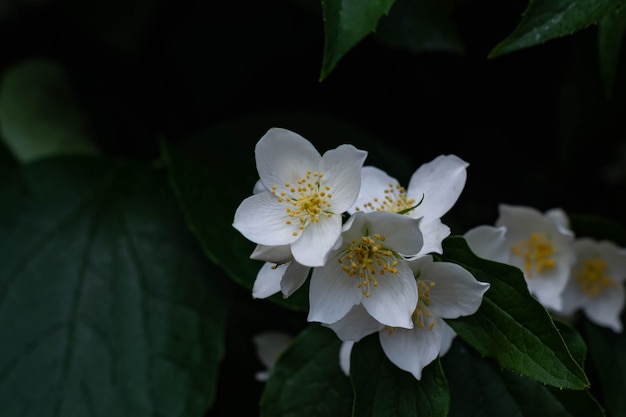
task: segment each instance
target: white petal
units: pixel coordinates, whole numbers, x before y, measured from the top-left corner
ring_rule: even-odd
[[[322,157],[320,169],[324,174],[332,196],[332,211],[339,214],[348,210],[353,204],[358,196],[361,185],[361,169],[368,153],[358,149],[351,145],[341,145],[335,149],[327,151]]]
[[[284,273],[286,271],[287,265],[280,265],[276,267],[273,263],[266,262],[261,268],[258,273],[254,283],[252,293],[253,297],[263,299],[280,292],[281,288],[280,284]]]
[[[572,316],[575,312],[583,306],[587,300],[588,296],[583,292],[576,280],[570,277],[566,286],[561,295],[562,302],[561,303],[561,307],[558,312],[560,316],[568,317]]]
[[[342,341],[359,341],[364,337],[383,329],[385,326],[373,318],[364,308],[361,304],[355,306],[342,318],[336,322],[331,324],[325,324],[324,326],[332,329]]]
[[[308,170],[314,171],[318,169],[321,156],[311,143],[298,134],[282,128],[271,128],[258,142],[255,149],[256,166],[261,180],[268,190],[273,186],[284,187],[284,183],[296,184],[298,179],[303,178]]]
[[[287,263],[293,259],[291,252],[290,245],[271,246],[263,245],[257,245],[254,250],[250,257],[252,259],[279,264]]]
[[[417,254],[421,249],[423,245],[423,237],[420,228],[420,220],[403,215],[390,212],[379,211],[367,213],[359,212],[351,216],[355,218],[351,228],[351,236],[355,235],[359,240],[366,230],[368,235],[379,234],[386,238],[385,245],[391,249],[405,256],[411,256]],[[350,239],[346,236],[345,240]]]
[[[269,191],[264,185],[262,181],[260,180],[258,180],[255,184],[253,188],[253,194],[257,194],[265,191]]]
[[[377,276],[378,286],[371,289],[371,295],[362,299],[363,306],[371,316],[382,324],[393,327],[412,328],[413,322],[411,317],[417,305],[418,297],[418,292],[413,273],[406,263],[402,262],[397,265],[398,273],[393,275],[389,273]]]
[[[357,199],[352,207],[347,211],[353,213],[357,211],[371,211],[365,203],[373,203],[375,199],[382,200],[385,194],[385,190],[388,189],[390,184],[399,184],[397,180],[378,168],[373,166],[364,166],[361,171],[361,188]]]
[[[448,319],[452,319],[475,313],[481,305],[484,293],[488,290],[490,284],[478,281],[468,271],[456,264],[447,262],[434,262],[426,256],[424,260],[420,259],[421,264],[419,276],[419,280],[431,281],[435,284],[429,290],[429,308],[436,316]]]
[[[593,299],[582,307],[586,315],[590,320],[598,325],[611,328],[615,332],[622,333],[622,324],[620,318],[621,313],[624,308],[625,295],[624,292],[624,286],[620,284],[616,287],[610,288],[599,294]]]
[[[453,341],[457,334],[444,320],[440,320],[441,328],[441,345],[439,355],[441,357],[445,355],[448,351],[451,346]],[[439,321],[438,323],[435,325],[439,325]]]
[[[442,243],[444,239],[450,235],[450,228],[441,222],[439,218],[427,220],[423,218],[420,223],[420,229],[423,235],[424,243],[420,251],[416,256],[421,256],[432,253],[443,253]]]
[[[349,312],[353,306],[360,302],[362,294],[361,290],[357,287],[358,281],[356,278],[350,277],[344,272],[334,256],[327,265],[314,269],[310,282],[309,297],[310,307],[308,317],[308,321],[319,322],[329,324],[335,323]]]
[[[481,225],[467,231],[464,236],[471,250],[479,257],[485,259],[503,263],[507,263],[510,256],[510,248],[506,240],[506,226],[497,227],[485,225]]]
[[[341,215],[334,215],[331,217],[321,216],[318,222],[309,224],[302,232],[300,239],[292,243],[291,249],[294,259],[299,263],[303,265],[312,267],[323,266],[326,262],[328,254],[340,237],[342,230]]]
[[[441,155],[430,162],[422,165],[411,177],[407,191],[409,197],[420,201],[423,194],[424,198],[421,205],[415,209],[415,216],[422,216],[427,219],[439,218],[448,212],[458,199],[465,185],[467,175],[466,170],[469,164],[461,159],[454,155]]]
[[[307,278],[311,268],[301,265],[295,261],[289,263],[285,272],[282,278],[281,285],[281,291],[284,297],[289,297],[303,285]]]
[[[350,371],[350,362],[351,352],[354,342],[352,341],[346,341],[341,344],[339,355],[339,360],[340,366],[345,375],[349,377]]]
[[[390,361],[400,368],[411,373],[417,380],[421,380],[422,369],[436,359],[439,354],[441,343],[442,320],[438,319],[434,327],[430,330],[416,326],[412,330],[400,329],[393,329],[393,332],[383,330],[379,332],[379,336],[382,348]]]
[[[253,195],[245,199],[236,210],[233,225],[242,235],[252,242],[263,245],[276,246],[289,244],[299,238],[293,235],[293,231],[298,230],[296,226],[290,226],[286,224],[288,217],[285,212],[284,206],[278,202],[276,198],[269,192],[263,192]]]
[[[552,221],[556,225],[564,230],[570,230],[570,223],[569,219],[567,215],[563,210],[558,208],[554,208],[546,211],[545,216]]]

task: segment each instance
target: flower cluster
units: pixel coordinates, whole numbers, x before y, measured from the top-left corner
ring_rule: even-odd
[[[277,293],[288,297],[300,288],[310,276],[308,321],[317,322],[332,329],[348,345],[377,332],[383,349],[392,362],[420,379],[423,367],[446,352],[455,334],[443,320],[476,313],[490,284],[477,281],[468,271],[453,263],[434,261],[431,254],[442,253],[442,242],[451,232],[441,220],[457,200],[465,184],[467,163],[454,155],[442,155],[414,171],[407,188],[378,168],[364,165],[368,153],[349,145],[342,145],[321,155],[308,140],[286,129],[272,128],[256,143],[255,156],[259,179],[251,196],[242,201],[235,214],[233,225],[244,237],[257,244],[250,258],[264,261],[253,286],[253,298],[265,298]]]
[[[542,305],[557,317],[572,319],[577,312],[582,311],[590,321],[619,333],[623,329],[620,316],[625,304],[624,283],[626,279],[626,250],[607,240],[600,241],[585,237],[576,237],[570,226],[566,213],[560,209],[553,209],[543,213],[531,207],[505,205],[499,206],[499,216],[494,226],[482,225],[470,230],[464,235],[470,247],[478,256],[518,267],[523,273],[530,291]]]

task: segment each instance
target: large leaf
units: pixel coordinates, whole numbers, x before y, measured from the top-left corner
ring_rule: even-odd
[[[623,392],[626,385],[626,334],[622,332],[618,334],[606,328],[598,326],[585,319],[584,327],[586,340],[588,340],[590,361],[597,376],[598,385],[591,388],[597,388],[603,397],[603,403],[612,417],[626,417],[626,397]],[[622,322],[626,324],[626,310],[621,317]]]
[[[3,139],[16,158],[23,163],[53,155],[87,153],[96,153],[96,148],[91,141],[89,127],[79,103],[73,92],[68,73],[63,66],[55,62],[41,59],[31,59],[15,65],[4,72],[0,87],[0,127]]]
[[[449,383],[452,400],[449,417],[481,416],[488,417],[499,417],[505,415],[513,415],[522,417],[549,416],[576,417],[600,417],[604,415],[602,408],[587,390],[562,390],[544,385],[532,379],[520,376],[508,370],[502,368],[492,359],[482,357],[463,342],[456,340],[450,350],[442,359],[443,368]]]
[[[384,15],[388,14],[395,0],[322,0],[324,23],[325,40],[322,67],[320,77],[320,81],[324,80],[333,70],[344,55],[365,37],[376,29],[379,19]]]
[[[350,372],[355,395],[354,415],[361,417],[400,417],[407,416],[444,417],[448,415],[450,400],[450,394],[448,390],[448,384],[439,360],[435,361],[424,368],[421,380],[416,380],[413,375],[400,369],[388,360],[380,345],[378,335],[374,334],[367,337],[354,345],[351,356]]]
[[[381,18],[373,38],[390,47],[407,50],[414,53],[435,52],[441,52],[457,54],[465,54],[465,46],[458,32],[450,12],[445,4],[438,0],[396,0],[388,16]]]
[[[588,386],[589,382],[582,368],[572,356],[547,311],[529,292],[521,271],[514,267],[478,258],[470,251],[464,239],[457,235],[444,240],[444,249],[443,260],[457,263],[474,275],[477,280],[490,283],[490,288],[484,296],[482,304],[478,311],[472,315],[449,321],[449,323],[459,335],[482,354],[496,359],[501,366],[549,385],[561,388],[582,389]]]
[[[317,325],[311,325],[297,336],[289,347],[279,358],[272,371],[261,401],[261,417],[316,417],[327,416],[338,417],[351,415],[352,393],[349,380],[339,366],[339,351],[341,342],[331,330]]]
[[[495,57],[540,44],[553,39],[574,33],[598,22],[604,17],[617,12],[626,5],[626,0],[540,0],[530,1],[528,6],[524,12],[521,20],[513,32],[492,49],[488,57]]]
[[[224,352],[223,343],[229,292],[219,270],[210,267],[194,239],[188,233],[164,177],[141,165],[109,162],[100,158],[45,159],[25,166],[11,178],[13,186],[0,189],[0,248],[0,326],[3,330],[0,348],[0,400],[3,415],[32,417],[117,416],[201,416],[213,402],[218,367]]]
[[[616,76],[618,72],[621,47],[626,29],[626,16],[622,12],[605,16],[600,20],[598,28],[598,48],[600,68],[606,97],[611,97]]]

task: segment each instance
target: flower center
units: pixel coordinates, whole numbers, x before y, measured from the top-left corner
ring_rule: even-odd
[[[421,328],[426,328],[431,331],[435,325],[435,321],[428,307],[430,303],[429,292],[431,288],[435,286],[435,282],[427,280],[417,280],[418,290],[418,301],[417,306],[412,315],[412,319],[415,325],[419,326]]]
[[[608,287],[616,287],[617,285],[615,281],[609,276],[605,272],[607,268],[606,262],[601,257],[595,257],[586,260],[582,266],[577,270],[574,276],[583,291],[588,295],[593,298]]]
[[[338,258],[339,263],[342,264],[342,269],[351,277],[355,277],[359,280],[357,286],[359,287],[367,298],[371,295],[371,289],[378,286],[377,276],[387,273],[398,274],[397,265],[398,264],[397,255],[392,251],[384,246],[385,237],[376,233],[373,236],[362,236],[360,240],[353,240],[348,248],[344,250]]]
[[[556,265],[552,257],[554,253],[554,248],[544,233],[532,233],[529,239],[525,241],[521,241],[512,245],[511,250],[512,254],[516,256],[523,257],[524,264],[524,268],[527,278],[533,278],[533,271],[539,274],[552,268]]]
[[[286,190],[278,192],[278,186],[272,186],[271,193],[278,197],[278,202],[283,203],[287,205],[286,212],[288,217],[285,223],[294,227],[293,236],[296,236],[310,224],[319,222],[320,215],[325,215],[332,218],[333,213],[330,211],[332,195],[330,192],[330,187],[322,181],[323,174],[308,170],[305,177],[298,180],[296,185],[288,183],[284,185]]]
[[[406,189],[397,183],[396,184],[390,183],[384,191],[384,196],[382,200],[378,198],[374,198],[372,202],[368,202],[364,203],[363,208],[357,207],[354,210],[361,211],[359,210],[372,211],[385,211],[398,213],[411,208],[416,205],[415,199],[409,199],[406,193]],[[403,214],[408,214],[412,210],[409,210]]]

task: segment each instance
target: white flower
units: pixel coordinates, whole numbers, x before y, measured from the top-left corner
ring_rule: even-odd
[[[293,339],[292,336],[286,333],[278,331],[265,331],[267,332],[260,333],[253,337],[253,342],[256,349],[257,356],[265,368],[265,370],[257,372],[254,378],[258,381],[263,382],[267,381],[274,365],[280,356],[287,348]]]
[[[563,293],[563,305],[562,314],[569,315],[581,308],[587,318],[598,325],[610,328],[617,333],[623,332],[620,317],[625,301],[624,282],[626,278],[626,251],[609,241],[598,241],[588,238],[582,238],[574,240],[573,249],[578,257],[572,269],[569,281]]]
[[[389,360],[400,368],[413,374],[416,379],[421,379],[422,369],[439,356],[443,356],[448,350],[456,334],[443,319],[453,319],[475,313],[480,306],[484,293],[489,289],[489,284],[477,281],[469,272],[456,264],[445,262],[434,262],[430,256],[425,256],[409,262],[419,289],[419,300],[411,317],[415,324],[412,329],[396,328],[385,326],[374,320],[359,306],[355,307],[345,318],[336,323],[328,325],[344,342],[357,341],[371,333],[378,331],[381,346]],[[344,357],[342,368],[347,373]]]
[[[366,166],[361,171],[362,178],[360,192],[356,202],[348,211],[352,213],[359,211],[382,211],[401,212],[413,218],[422,218],[420,227],[424,237],[424,245],[418,256],[433,252],[442,253],[441,243],[450,233],[449,228],[441,222],[440,218],[450,210],[460,196],[466,181],[466,170],[468,163],[453,155],[441,155],[428,163],[424,164],[415,171],[411,178],[407,189],[401,186],[397,180],[376,167]]]
[[[263,188],[257,183],[254,194],[243,201],[236,211],[233,226],[249,240],[263,246],[289,246],[294,259],[300,264],[306,266],[320,266],[324,264],[328,253],[341,234],[342,214],[355,202],[360,186],[360,170],[368,154],[350,145],[342,145],[321,156],[311,143],[297,134],[286,129],[272,128],[258,142],[255,149],[256,165]]]
[[[418,293],[413,274],[406,262],[405,257],[414,255],[419,252],[422,246],[422,237],[419,227],[419,219],[388,212],[376,212],[366,213],[360,212],[353,215],[346,221],[342,238],[330,254],[327,265],[313,269],[309,292],[310,308],[308,320],[324,323],[334,323],[346,315],[355,305],[362,304],[366,311],[379,322],[394,327],[412,327],[411,315],[417,302]]]
[[[255,280],[253,287],[253,298],[266,298],[275,294],[281,291],[284,298],[291,296],[294,292],[302,286],[308,277],[311,267],[304,266],[294,261],[288,246],[277,246],[273,247],[269,246],[258,245],[250,257],[254,259],[266,261],[260,269]]]
[[[575,234],[569,229],[569,222],[565,213],[560,209],[553,209],[543,213],[531,207],[500,204],[499,209],[499,217],[494,226],[480,226],[469,231],[465,235],[469,247],[480,257],[515,266],[523,272],[529,290],[543,306],[555,312],[561,311],[562,305],[562,296],[574,259],[571,247]]]

